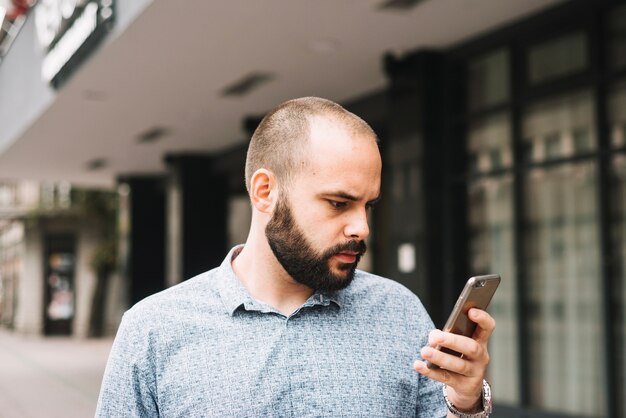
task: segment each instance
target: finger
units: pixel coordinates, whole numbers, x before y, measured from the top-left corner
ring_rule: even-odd
[[[459,381],[459,376],[454,373],[442,368],[438,369],[432,369],[428,368],[426,363],[420,360],[416,360],[413,365],[415,371],[421,374],[426,377],[454,387],[458,385]]]
[[[424,347],[420,352],[423,358],[428,361],[439,366],[440,369],[457,374],[473,377],[476,373],[474,365],[470,362],[459,357],[430,347]]]
[[[471,338],[456,334],[438,330],[434,330],[429,335],[429,343],[431,347],[444,347],[457,352],[470,359],[478,359],[484,349],[480,343]]]
[[[481,343],[486,343],[492,334],[495,329],[496,325],[495,319],[485,311],[483,310],[472,308],[468,313],[469,319],[478,324],[472,338]]]

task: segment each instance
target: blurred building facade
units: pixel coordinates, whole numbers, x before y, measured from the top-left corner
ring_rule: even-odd
[[[69,183],[41,183],[30,181],[0,183],[0,324],[23,334],[63,335],[81,337],[93,336],[93,304],[98,272],[93,268],[93,259],[103,242],[102,220],[87,213],[72,197],[72,189]],[[116,329],[122,314],[128,304],[119,273],[106,278],[110,282],[103,297],[107,303],[102,316],[101,332],[111,334]]]
[[[622,1],[570,0],[461,40],[444,48],[423,48],[401,54],[380,55],[386,79],[385,86],[341,100],[342,104],[368,121],[379,135],[384,163],[383,181],[384,199],[373,213],[370,252],[365,268],[403,283],[418,294],[439,326],[443,323],[464,281],[471,275],[498,272],[504,279],[490,310],[499,323],[491,344],[492,363],[490,373],[498,406],[493,417],[626,417],[626,96],[626,4]],[[149,174],[115,173],[120,200],[120,273],[124,284],[111,292],[124,295],[127,306],[146,296],[217,265],[230,246],[245,240],[250,214],[243,179],[246,139],[219,151],[175,150],[163,152],[164,172]],[[99,39],[48,80],[63,94],[63,84],[84,65],[97,65]],[[125,24],[132,31],[132,20],[149,1],[133,7],[119,0],[113,17],[101,15],[95,25],[112,25],[112,33]],[[9,272],[17,238],[25,233],[4,224],[3,260]],[[261,111],[241,119],[249,137],[262,115]],[[46,91],[36,93],[36,106],[46,107],[55,100]],[[30,275],[40,293],[46,276],[39,270]],[[99,13],[112,2],[81,2],[78,11],[97,3]],[[0,65],[0,78],[16,76],[14,67]],[[10,95],[0,97],[0,123],[3,108],[16,99]],[[142,137],[149,142],[165,132],[155,129]],[[95,168],[104,161],[92,160]]]

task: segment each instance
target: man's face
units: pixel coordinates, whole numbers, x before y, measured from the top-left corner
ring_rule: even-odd
[[[268,242],[275,256],[287,273],[296,281],[312,289],[324,292],[343,289],[351,283],[357,265],[361,257],[366,252],[366,246],[364,240],[350,240],[319,251],[310,244],[305,234],[296,224],[287,199],[281,199],[278,203],[271,219],[268,223],[265,231]],[[332,257],[342,257],[342,261],[338,263],[335,269],[331,269],[331,261]]]
[[[266,237],[275,257],[293,279],[313,289],[324,291],[343,288],[351,282],[358,262],[365,251],[365,240],[369,234],[368,215],[369,208],[378,200],[380,192],[381,158],[374,138],[355,133],[332,121],[321,118],[311,123],[310,137],[306,154],[308,160],[296,174],[287,188],[279,196],[265,231]]]

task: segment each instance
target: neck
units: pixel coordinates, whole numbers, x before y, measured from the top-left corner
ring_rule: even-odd
[[[294,280],[284,269],[274,255],[263,233],[261,239],[257,231],[251,230],[245,246],[232,263],[233,270],[252,297],[273,307],[283,314],[288,316],[301,306],[314,292],[312,289]]]

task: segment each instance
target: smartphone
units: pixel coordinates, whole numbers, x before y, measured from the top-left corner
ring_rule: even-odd
[[[471,337],[478,325],[468,318],[468,311],[473,308],[485,310],[490,302],[501,280],[500,276],[496,274],[489,274],[491,275],[476,276],[469,278],[456,303],[443,329],[443,331]],[[443,347],[438,346],[434,348],[444,352],[461,357],[461,354],[453,350]],[[427,362],[427,366],[432,369],[438,368],[437,365]]]

